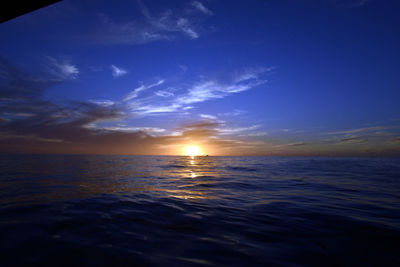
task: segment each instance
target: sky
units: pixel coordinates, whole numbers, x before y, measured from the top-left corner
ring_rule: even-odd
[[[223,0],[175,1],[136,0],[126,1],[71,1],[65,0],[0,24],[0,153],[113,154],[154,155],[182,155],[187,145],[199,146],[202,154],[217,155],[342,156],[400,156],[400,90],[399,86],[400,38],[400,2],[385,0],[308,0],[227,1]]]

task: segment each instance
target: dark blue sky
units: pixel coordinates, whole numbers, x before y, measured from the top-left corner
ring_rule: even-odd
[[[1,114],[3,151],[55,153],[179,154],[185,144],[201,145],[203,152],[211,154],[292,155],[331,155],[398,154],[400,150],[399,65],[400,29],[399,2],[382,0],[234,1],[64,1],[1,24]],[[25,147],[11,146],[9,140],[17,140]]]

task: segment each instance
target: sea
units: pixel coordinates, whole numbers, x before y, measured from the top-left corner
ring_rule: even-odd
[[[0,266],[400,266],[400,158],[265,157],[111,156],[60,155],[0,155]]]

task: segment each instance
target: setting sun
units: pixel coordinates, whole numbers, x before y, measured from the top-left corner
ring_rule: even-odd
[[[186,146],[185,149],[185,154],[188,156],[196,156],[200,155],[201,151],[199,147],[197,146],[189,145],[191,146]]]

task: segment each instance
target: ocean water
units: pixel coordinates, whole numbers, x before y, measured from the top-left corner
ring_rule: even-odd
[[[400,159],[368,158],[237,157],[104,156],[72,156],[2,155],[0,159],[0,266],[159,266],[163,265],[180,266],[347,266],[400,266]]]

